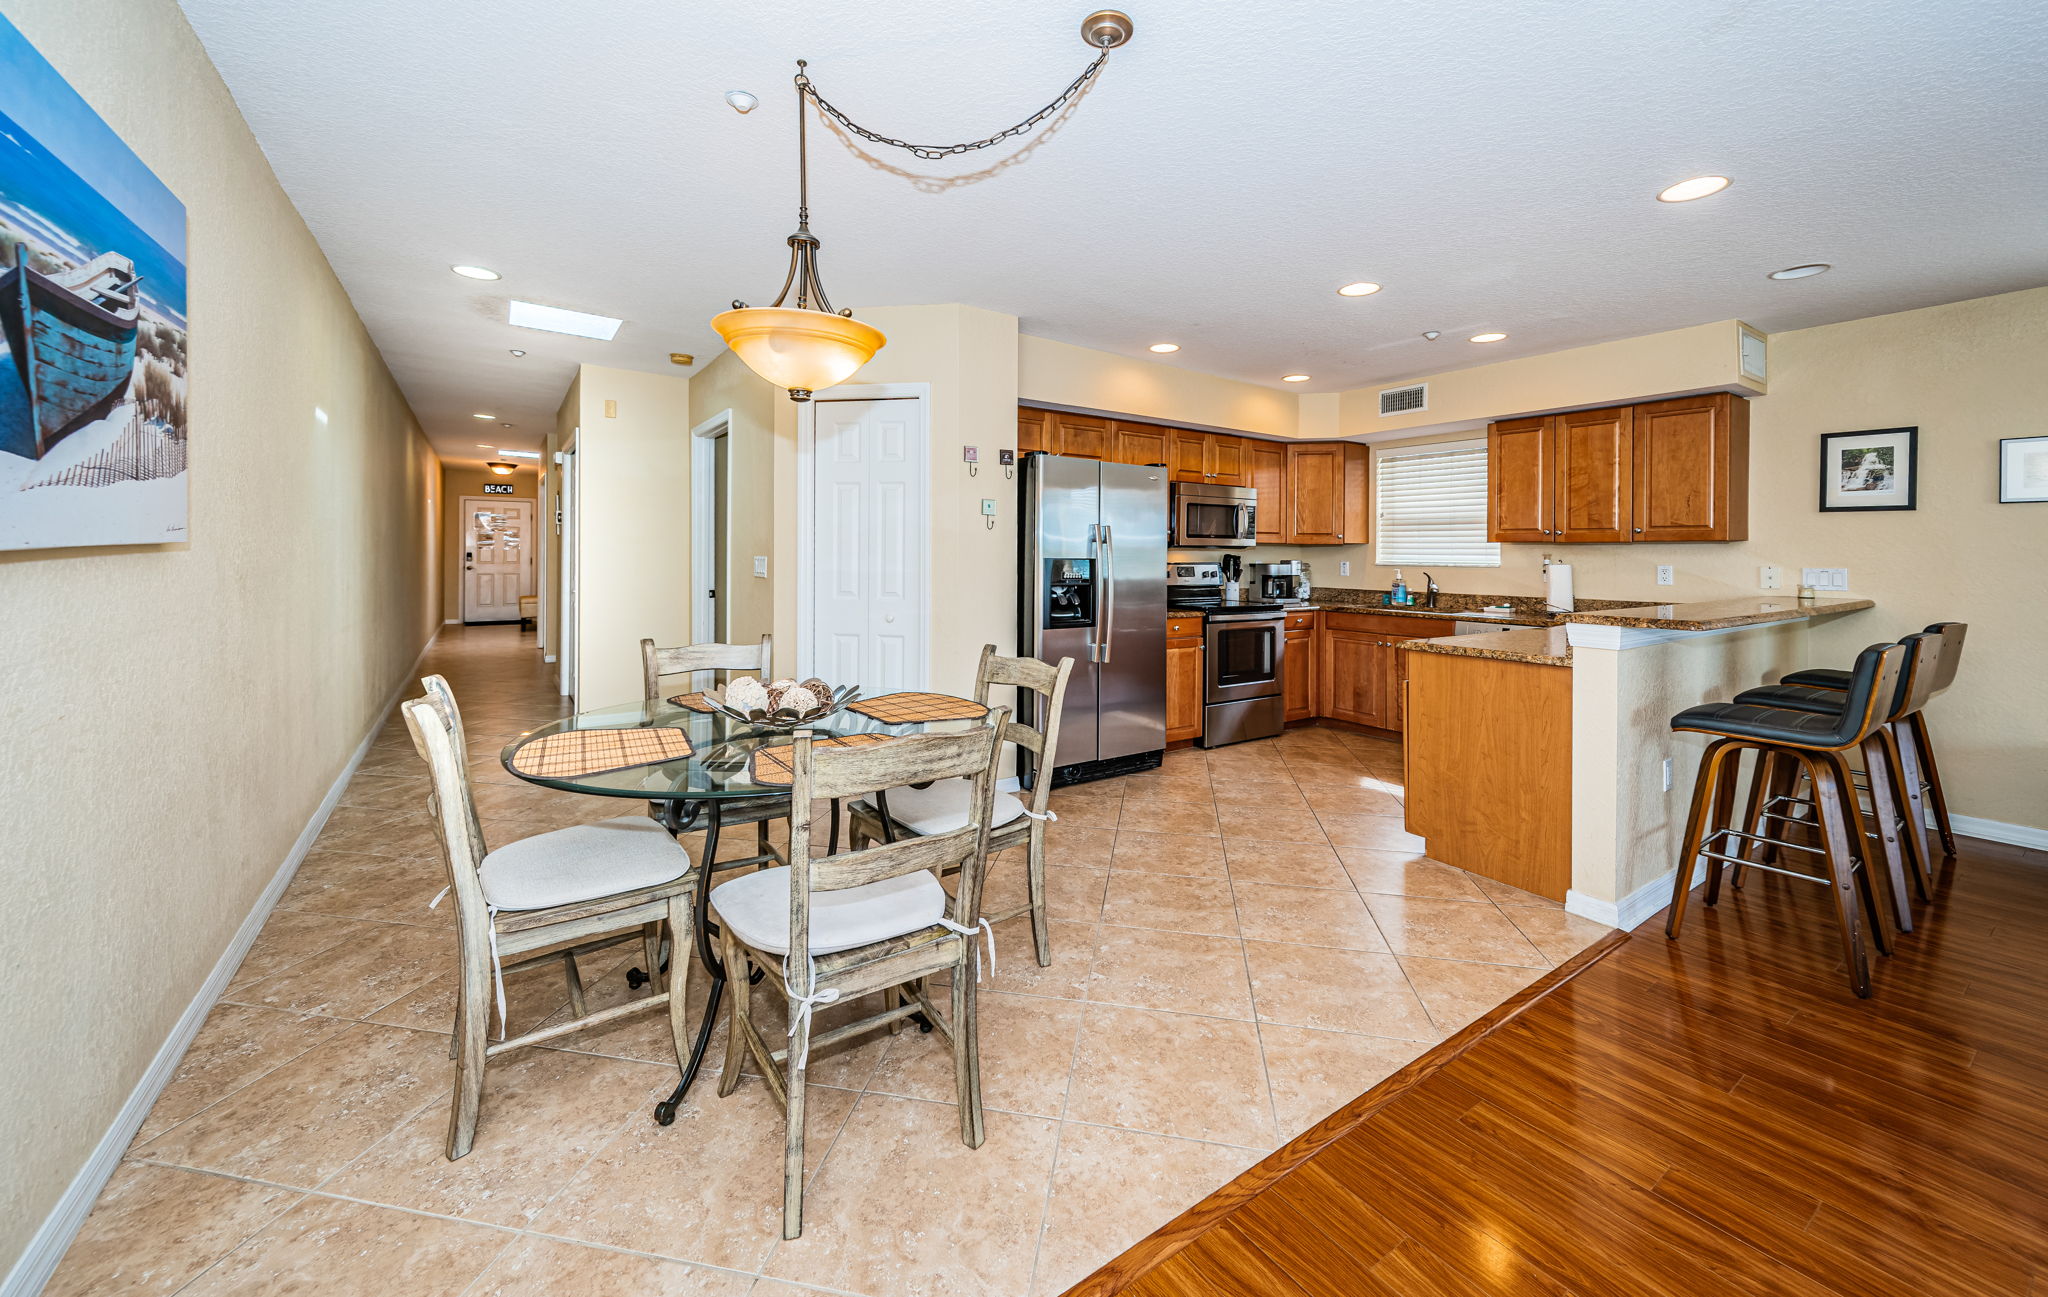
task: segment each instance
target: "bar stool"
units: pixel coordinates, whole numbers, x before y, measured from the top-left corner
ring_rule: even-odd
[[[1940,632],[1920,632],[1900,641],[1907,651],[1885,722],[1860,745],[1866,779],[1854,787],[1869,794],[1873,835],[1883,847],[1897,929],[1905,933],[1914,929],[1906,876],[1910,864],[1914,885],[1923,900],[1932,895],[1933,875],[1924,833],[1925,815],[1921,783],[1910,738],[1910,722],[1931,696],[1947,641]],[[1799,776],[1795,768],[1763,753],[1752,781],[1745,819],[1752,834],[1765,817],[1783,818],[1781,807],[1811,809],[1813,799],[1794,796]],[[1751,689],[1736,695],[1735,703],[1833,715],[1843,708],[1845,692],[1813,686],[1778,684]],[[1743,866],[1737,865],[1733,882],[1742,886]]]
[[[1931,798],[1934,821],[1947,861],[1956,859],[1955,839],[1940,775],[1924,716],[1917,710],[1897,738],[1907,753],[1907,763],[1918,769],[1922,795]],[[1922,633],[1939,633],[1944,639],[1943,657],[1931,688],[1930,698],[1948,689],[1959,666],[1968,625],[1964,623],[1944,622],[1928,625]],[[1817,668],[1788,673],[1779,683],[1785,686],[1805,686],[1838,691],[1846,688],[1849,672],[1831,668]],[[1924,817],[1915,819],[1916,836],[1924,835]]]
[[[1706,905],[1717,903],[1724,864],[1746,865],[1832,886],[1851,986],[1857,996],[1867,998],[1872,991],[1862,929],[1867,919],[1871,942],[1882,955],[1890,952],[1869,869],[1864,864],[1865,831],[1844,753],[1859,746],[1884,723],[1908,650],[1902,645],[1879,645],[1863,649],[1850,676],[1842,708],[1833,714],[1727,702],[1703,704],[1673,716],[1671,730],[1714,736],[1702,757],[1667,922],[1667,937],[1677,938],[1688,900],[1695,863],[1704,857],[1707,864]],[[1729,820],[1742,753],[1753,749],[1804,774],[1811,784],[1819,846],[1735,827]],[[1774,857],[1786,849],[1818,857],[1819,873],[1781,867]],[[1753,842],[1775,848],[1767,861],[1749,858]]]

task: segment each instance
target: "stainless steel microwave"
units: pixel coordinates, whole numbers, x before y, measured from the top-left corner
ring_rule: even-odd
[[[1176,483],[1172,489],[1172,520],[1170,544],[1184,548],[1226,548],[1249,547],[1256,543],[1255,524],[1257,493],[1254,488],[1225,486],[1203,483]]]

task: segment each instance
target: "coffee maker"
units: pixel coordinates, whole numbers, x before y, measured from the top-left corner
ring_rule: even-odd
[[[1278,602],[1306,602],[1310,592],[1309,578],[1305,563],[1299,560],[1281,562],[1257,563],[1251,565],[1254,597],[1263,601]]]

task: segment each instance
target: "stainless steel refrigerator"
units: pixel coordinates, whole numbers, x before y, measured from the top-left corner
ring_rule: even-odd
[[[1076,664],[1066,694],[1053,768],[1060,784],[1158,766],[1165,746],[1165,658],[1168,492],[1167,469],[1038,454],[1024,459],[1020,643],[1025,654],[1053,663],[1070,656]]]

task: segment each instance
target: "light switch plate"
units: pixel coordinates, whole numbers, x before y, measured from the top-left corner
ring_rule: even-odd
[[[755,577],[765,579],[768,575],[768,556],[754,556],[753,563],[753,572]]]
[[[1846,592],[1849,588],[1849,570],[1845,568],[1802,568],[1801,584],[1817,591]]]
[[[1675,581],[1675,574],[1673,565],[1658,565],[1656,569],[1656,584],[1664,586],[1674,585]]]

